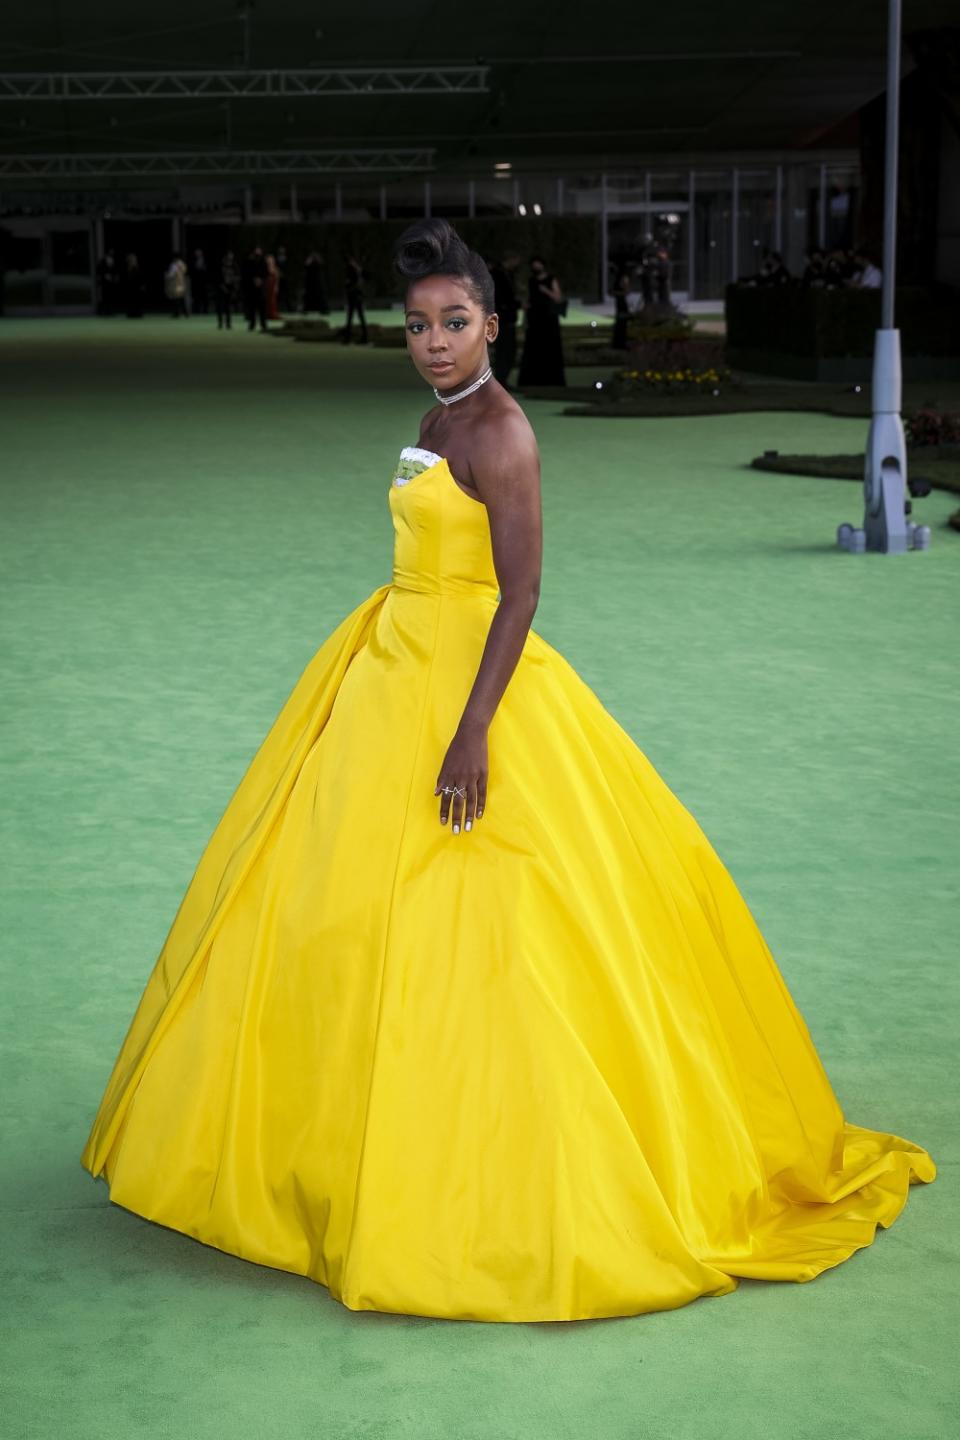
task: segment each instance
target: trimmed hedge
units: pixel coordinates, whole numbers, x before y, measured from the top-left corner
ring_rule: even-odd
[[[839,289],[818,289],[794,285],[753,287],[730,284],[726,290],[727,350],[733,363],[742,363],[743,352],[759,351],[819,359],[842,357],[870,358],[873,353],[875,332],[881,324],[881,296],[879,290]],[[956,357],[960,351],[960,290],[944,285],[903,287],[896,292],[895,320],[900,332],[903,355]]]
[[[813,455],[783,454],[772,452],[754,458],[750,463],[754,469],[808,477],[863,481],[866,454]],[[916,473],[929,481],[932,487],[953,493],[960,493],[960,457],[947,451],[931,453],[926,447],[918,449],[907,448],[907,475]]]
[[[770,472],[821,478],[832,478],[862,482],[866,456],[862,453],[830,456],[818,455],[782,455],[776,451],[754,458],[750,463],[753,468]],[[908,449],[908,474],[918,469],[932,487],[960,495],[960,446],[943,447],[921,446]],[[947,526],[960,532],[960,509],[948,515]]]

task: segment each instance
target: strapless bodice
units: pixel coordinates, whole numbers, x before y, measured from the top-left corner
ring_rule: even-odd
[[[445,457],[417,446],[404,447],[394,471],[389,498],[395,533],[392,585],[397,589],[430,594],[457,595],[495,601],[500,591],[494,564],[487,512],[482,502],[469,496],[456,482]]]

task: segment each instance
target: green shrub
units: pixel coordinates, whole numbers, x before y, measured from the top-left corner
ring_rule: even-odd
[[[726,291],[727,346],[740,360],[744,352],[759,351],[816,358],[839,357],[868,357],[873,354],[875,333],[881,323],[881,299],[880,290],[840,289],[817,289],[795,285],[753,287],[730,284]],[[896,322],[901,334],[902,354],[919,356],[957,356],[960,346],[960,290],[946,285],[900,287],[896,294]]]

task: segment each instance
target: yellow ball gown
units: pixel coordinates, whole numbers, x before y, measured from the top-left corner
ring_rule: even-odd
[[[406,446],[388,495],[395,532],[393,576],[340,622],[310,660],[236,789],[201,856],[122,1045],[81,1159],[118,1205],[246,1260],[311,1277],[349,1308],[486,1321],[572,1320],[665,1310],[735,1290],[738,1276],[806,1282],[869,1243],[904,1207],[910,1183],[935,1179],[935,1162],[917,1143],[846,1123],[803,1020],[742,896],[695,820],[569,662],[532,630],[489,729],[489,808],[468,835],[439,824],[435,780],[472,685],[499,594],[485,507],[457,484],[444,457]]]

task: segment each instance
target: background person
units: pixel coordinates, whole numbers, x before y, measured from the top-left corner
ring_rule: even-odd
[[[266,287],[267,269],[262,247],[254,244],[244,261],[242,269],[243,293],[248,332],[253,331],[258,323],[262,332],[267,330],[265,285]]]
[[[278,245],[275,252],[275,262],[278,274],[277,295],[277,304],[280,314],[277,318],[290,311],[288,266],[289,264],[287,251],[285,245]]]
[[[349,253],[345,259],[345,284],[346,320],[342,339],[343,343],[349,343],[352,337],[352,321],[355,314],[362,329],[358,343],[364,344],[368,342],[367,324],[364,309],[364,274],[362,264],[355,254]]]
[[[175,252],[168,266],[165,275],[165,294],[169,304],[171,318],[185,318],[187,314],[186,302],[187,286],[187,266],[180,254]]]
[[[207,314],[209,309],[209,277],[205,254],[202,248],[195,248],[192,254],[189,269],[191,300],[192,313]]]
[[[331,312],[327,295],[324,274],[324,262],[318,250],[314,248],[309,252],[304,266],[303,279],[302,313],[307,316],[312,310],[324,316]]]
[[[504,388],[509,390],[509,375],[515,363],[517,344],[517,320],[520,308],[514,285],[514,276],[519,264],[519,255],[514,252],[507,252],[501,260],[495,260],[489,267],[494,283],[494,301],[499,323],[498,333],[494,345],[493,369],[495,377]]]
[[[215,291],[218,329],[232,329],[232,313],[239,303],[241,292],[241,273],[232,249],[228,249],[222,258],[219,275]]]
[[[525,303],[524,342],[518,377],[519,386],[530,385],[565,386],[565,378],[560,321],[560,308],[563,303],[561,287],[555,275],[548,271],[545,261],[540,255],[531,256],[528,283],[528,297]]]
[[[123,281],[123,288],[126,314],[128,318],[142,318],[144,313],[144,286],[143,277],[138,257],[134,252],[129,252],[125,258]]]
[[[626,349],[628,344],[628,322],[630,317],[629,298],[632,282],[629,270],[625,268],[620,270],[613,288],[615,307],[615,320],[611,345],[616,349]]]

